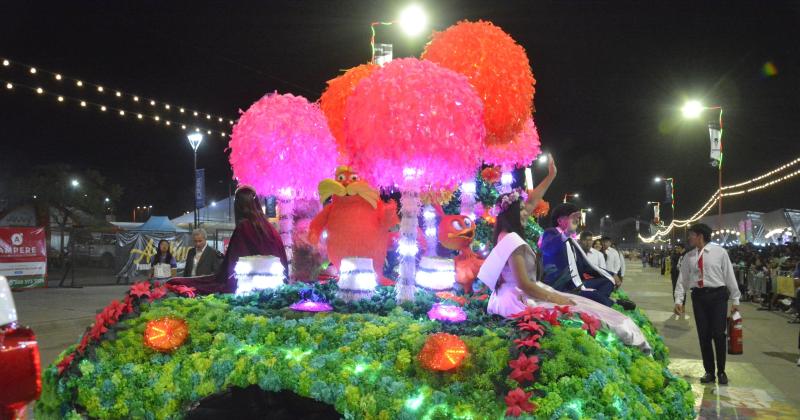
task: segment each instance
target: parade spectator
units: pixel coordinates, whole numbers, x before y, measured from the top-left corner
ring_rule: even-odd
[[[622,258],[619,252],[612,247],[612,242],[611,238],[606,236],[600,239],[603,245],[603,251],[606,257],[606,267],[615,277],[617,284],[621,283],[619,276],[622,272]]]
[[[587,231],[583,231],[580,235],[580,246],[586,254],[587,260],[599,267],[604,269],[606,268],[606,264],[604,256],[600,251],[594,247],[594,243],[601,247],[600,241],[598,240],[592,241],[593,232]]]
[[[222,255],[216,250],[208,246],[207,239],[207,234],[205,229],[199,228],[192,231],[193,242],[195,246],[187,253],[186,262],[183,275],[185,277],[204,276],[216,273],[220,266],[220,262]]]
[[[682,244],[677,244],[670,255],[671,272],[672,292],[674,297],[676,284],[678,280],[679,276],[681,262],[684,255],[685,249]],[[686,303],[684,297],[682,304]]]
[[[169,241],[163,239],[159,241],[157,251],[151,263],[151,267],[150,278],[156,280],[167,280],[176,275],[177,267],[177,263],[175,258],[170,251],[170,245]]]

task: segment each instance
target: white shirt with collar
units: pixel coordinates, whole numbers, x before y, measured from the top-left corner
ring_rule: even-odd
[[[701,250],[695,249],[685,254],[680,263],[679,278],[677,282],[674,295],[676,304],[682,304],[687,290],[699,287],[700,271],[698,264],[700,253],[703,252],[703,288],[727,287],[730,294],[730,300],[737,306],[741,295],[736,280],[733,266],[725,249],[714,243],[709,243]]]
[[[586,254],[588,260],[595,265],[603,269],[607,269],[605,258],[603,254],[599,251],[593,248],[589,248],[588,252]]]
[[[605,250],[607,258],[606,261],[606,269],[615,275],[619,274],[622,268],[622,264],[620,255],[617,250],[613,248],[609,248]]]
[[[199,251],[195,248],[196,252],[193,261],[191,276],[193,277],[196,276],[196,272],[200,259],[205,251],[208,245],[206,242],[206,245]]]

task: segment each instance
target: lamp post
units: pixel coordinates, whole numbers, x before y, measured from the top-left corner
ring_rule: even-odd
[[[669,198],[671,205],[671,213],[672,221],[676,220],[675,209],[675,199],[674,178],[669,178],[655,177],[654,180],[655,183],[659,183],[663,181],[665,183],[665,187],[668,187]],[[675,227],[672,230],[672,238],[674,241],[675,235]]]
[[[198,228],[198,218],[197,195],[197,150],[203,139],[203,135],[198,132],[188,134],[187,138],[193,150],[194,154],[194,188],[193,186],[194,195],[194,228]]]
[[[375,41],[376,33],[375,26],[385,26],[398,24],[405,33],[409,36],[417,36],[426,28],[428,21],[425,11],[418,5],[410,5],[401,12],[397,20],[386,22],[371,22],[371,41],[372,55],[371,62],[380,65],[384,65],[392,60],[392,44],[378,44],[377,50]],[[376,51],[381,52],[376,57]]]
[[[579,193],[568,193],[566,194],[565,194],[563,199],[563,203],[567,203],[568,199],[568,198],[572,197],[575,198],[579,198]]]
[[[718,122],[714,121],[709,122],[709,133],[711,137],[711,152],[712,164],[715,164],[718,169],[718,191],[719,195],[718,200],[718,228],[722,229],[722,177],[723,155],[722,137],[723,131],[723,109],[720,105],[710,106],[705,106],[700,102],[696,100],[689,100],[682,108],[683,118],[692,119],[698,118],[705,110],[719,110]]]
[[[591,213],[592,212],[592,208],[582,208],[580,209],[581,217],[581,226],[585,227],[586,225],[586,218],[587,213]]]

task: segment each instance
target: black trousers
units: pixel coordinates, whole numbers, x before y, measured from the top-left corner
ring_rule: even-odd
[[[704,368],[707,373],[715,374],[715,349],[716,353],[716,373],[725,372],[727,345],[726,337],[727,319],[727,304],[729,293],[726,287],[717,288],[692,288],[692,303],[699,340],[700,347]]]

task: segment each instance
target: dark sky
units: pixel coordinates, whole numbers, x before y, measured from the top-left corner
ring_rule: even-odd
[[[800,112],[800,9],[797,1],[713,2],[529,1],[419,1],[431,14],[433,29],[442,30],[462,19],[488,19],[510,33],[528,52],[537,82],[535,118],[545,150],[554,152],[560,173],[547,198],[556,203],[566,191],[580,191],[582,204],[619,219],[645,213],[645,201],[663,198],[663,188],[653,184],[654,175],[675,176],[679,218],[696,211],[717,187],[716,171],[708,165],[708,135],[704,119],[688,123],[680,119],[679,107],[688,96],[725,106],[726,183],[743,181],[799,156],[796,121]],[[191,1],[37,2],[5,2],[0,13],[0,56],[147,97],[233,118],[266,92],[292,92],[316,101],[327,81],[341,70],[369,61],[369,22],[392,19],[407,1],[330,1]],[[133,204],[153,204],[157,213],[173,216],[191,208],[192,162],[190,149],[182,132],[60,103],[17,90],[14,94],[0,91],[0,166],[13,168],[42,163],[68,162],[77,167],[95,168],[127,189],[118,213],[125,218]],[[780,207],[800,208],[800,188],[796,181],[768,190],[727,200],[726,210],[770,210]],[[222,139],[216,137],[200,146],[199,166],[207,168],[209,199],[225,197],[230,173]],[[85,93],[40,74],[37,78],[0,68],[0,79],[42,86],[51,91],[114,105],[113,96]],[[395,56],[419,55],[427,38],[411,40],[390,28],[379,32],[379,39],[394,43]],[[766,61],[774,63],[778,74],[768,78],[761,70]],[[128,98],[125,108],[139,110]]]

